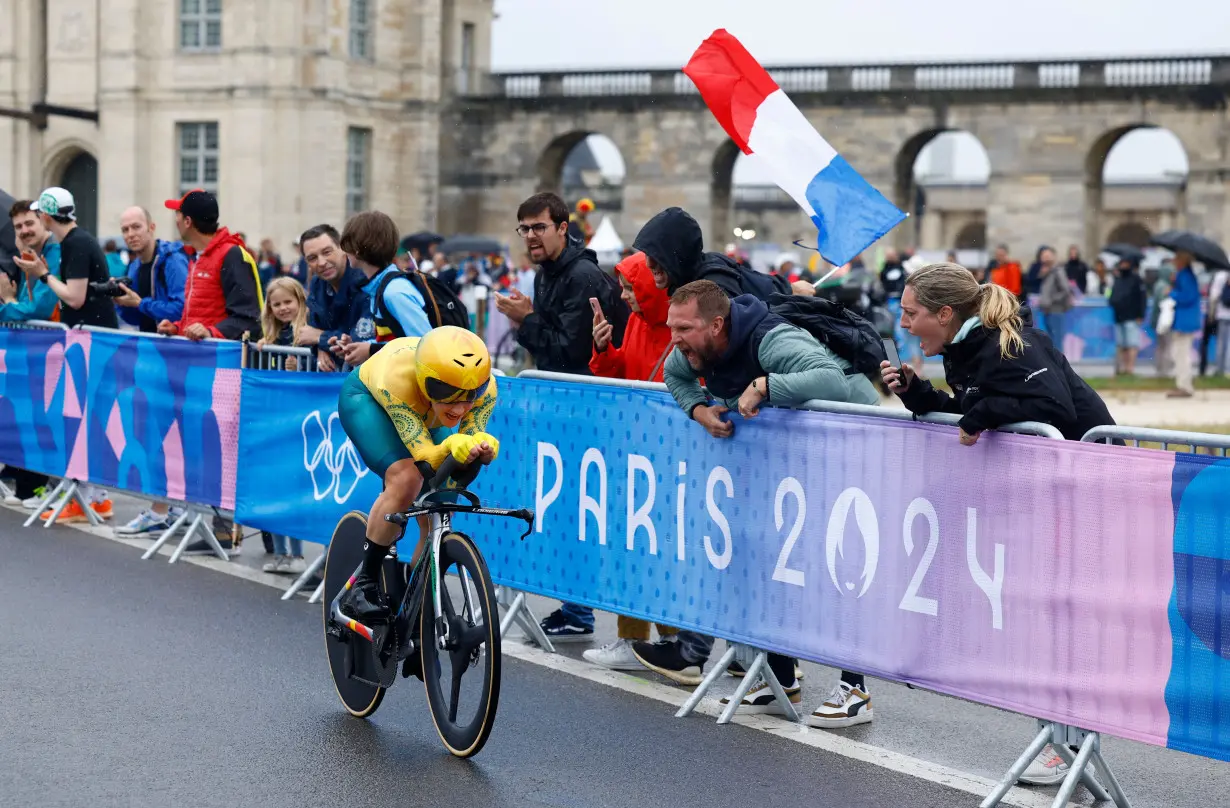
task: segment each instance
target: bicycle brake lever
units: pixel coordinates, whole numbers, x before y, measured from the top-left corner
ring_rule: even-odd
[[[520,540],[523,541],[529,536],[533,529],[533,525],[535,516],[533,512],[528,509],[522,508],[515,515],[519,518],[523,519],[527,523],[526,531],[520,536]]]

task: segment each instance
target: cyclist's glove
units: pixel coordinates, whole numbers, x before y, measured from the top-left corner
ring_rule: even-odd
[[[492,459],[493,461],[498,458],[500,447],[500,443],[495,437],[488,433],[480,432],[472,436],[480,443],[485,442],[493,449]]]
[[[458,433],[449,436],[441,443],[441,447],[459,463],[465,463],[469,460],[470,452],[485,441],[498,456],[499,443],[494,437],[486,433],[479,433],[472,435]]]

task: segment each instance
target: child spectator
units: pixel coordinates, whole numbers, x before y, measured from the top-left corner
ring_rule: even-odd
[[[273,280],[269,285],[261,318],[263,334],[274,335],[272,343],[263,338],[257,343],[258,350],[268,344],[283,346],[294,346],[297,333],[306,325],[307,311],[306,296],[303,288],[294,278],[280,277]],[[274,559],[263,565],[263,570],[269,573],[293,575],[302,574],[306,568],[301,541],[281,534],[271,534],[267,531],[262,531],[262,538],[274,554]],[[296,370],[298,366],[296,357],[288,357],[285,366],[286,370]]]

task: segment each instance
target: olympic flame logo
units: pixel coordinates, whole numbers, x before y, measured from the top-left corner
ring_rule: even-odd
[[[304,455],[304,467],[312,479],[314,499],[318,501],[324,500],[331,495],[336,503],[345,504],[361,480],[369,471],[341,426],[337,412],[330,415],[326,424],[322,423],[320,411],[313,411],[306,416],[302,424]],[[349,484],[343,482],[345,477]]]

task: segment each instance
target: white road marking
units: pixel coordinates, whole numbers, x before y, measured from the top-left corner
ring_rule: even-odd
[[[771,735],[966,793],[982,799],[997,785],[993,780],[845,737],[838,733],[817,729],[766,715],[744,715],[736,713],[732,722]],[[547,653],[535,646],[505,637],[503,644],[504,655],[679,708],[686,700],[690,691],[599,667],[564,655]],[[225,562],[213,555],[185,555],[178,562],[203,567],[283,591],[290,585],[290,579],[261,572],[242,565]],[[1024,808],[1052,808],[1053,797],[1016,787],[1009,792],[1002,804]],[[112,527],[75,524],[64,526],[142,550],[148,549],[150,538],[131,538],[115,535]],[[722,710],[716,699],[706,699],[695,709],[696,713],[716,718]],[[160,548],[158,556],[169,558],[179,541],[171,541]],[[17,513],[29,514],[18,506],[3,506]]]

